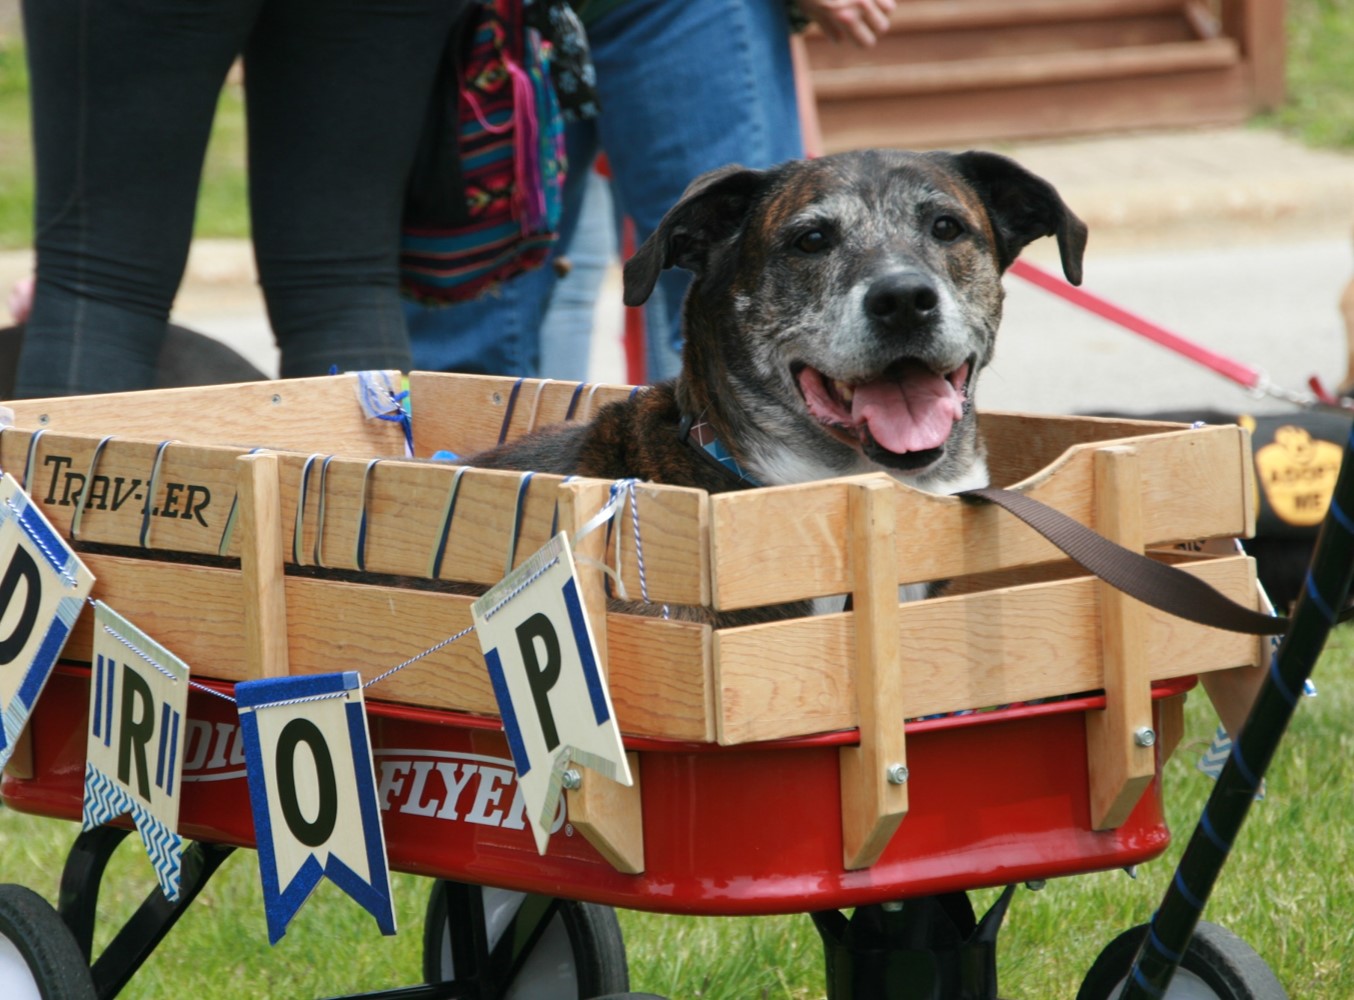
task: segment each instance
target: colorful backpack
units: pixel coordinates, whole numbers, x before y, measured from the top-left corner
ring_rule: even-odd
[[[476,0],[467,21],[448,46],[407,196],[400,255],[400,280],[404,294],[426,305],[444,305],[477,297],[495,284],[543,264],[557,236],[565,168],[563,115],[550,74],[555,45],[528,20],[528,5],[521,0]],[[536,0],[535,5],[548,17],[557,13],[555,0]]]

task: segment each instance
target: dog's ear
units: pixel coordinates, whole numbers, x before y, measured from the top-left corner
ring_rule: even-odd
[[[737,233],[743,226],[755,192],[762,186],[767,172],[730,165],[707,172],[693,180],[678,202],[665,215],[656,229],[624,266],[623,299],[627,306],[640,306],[651,295],[661,270],[676,266],[698,273],[702,270],[712,245]]]
[[[1069,282],[1078,286],[1082,279],[1082,261],[1087,239],[1087,227],[1067,206],[1053,186],[1007,157],[985,152],[972,151],[952,156],[955,167],[977,192],[984,203],[997,235],[1000,265],[1003,271],[1012,263],[1026,245],[1039,237],[1056,236],[1063,270]]]

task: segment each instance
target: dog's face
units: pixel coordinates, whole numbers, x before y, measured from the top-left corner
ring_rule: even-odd
[[[697,179],[626,267],[626,301],[633,305],[646,299],[662,266],[684,266],[696,274],[685,308],[684,406],[730,413],[726,430],[742,441],[773,482],[884,468],[925,489],[961,482],[981,456],[971,404],[976,376],[991,359],[1002,303],[1001,275],[1028,241],[1056,234],[1068,279],[1078,283],[1086,230],[1049,185],[1004,158],[982,153],[952,154],[865,151],[790,163],[765,171],[726,167]]]

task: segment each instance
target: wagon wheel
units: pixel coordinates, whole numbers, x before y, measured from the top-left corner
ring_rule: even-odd
[[[426,914],[424,937],[424,978],[429,983],[449,982],[472,987],[476,1000],[525,1000],[529,998],[582,1000],[629,989],[623,938],[614,912],[610,907],[492,888],[438,880],[432,892]]]
[[[1286,1000],[1287,993],[1263,959],[1242,940],[1221,926],[1200,921],[1163,1000]],[[1139,925],[1121,934],[1107,945],[1090,969],[1077,996],[1077,1000],[1112,1000],[1119,996],[1147,930],[1147,925]]]
[[[53,907],[37,894],[20,884],[0,884],[0,996],[10,1000],[94,1000],[96,995],[87,959],[82,953],[69,929]]]

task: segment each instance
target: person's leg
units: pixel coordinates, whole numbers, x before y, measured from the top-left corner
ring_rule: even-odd
[[[133,5],[90,0],[28,0],[23,9],[29,66],[35,155],[37,286],[17,375],[16,394],[28,397],[137,389],[152,386],[170,309],[186,262],[202,164],[219,90],[253,16],[256,1],[153,0]]]
[[[648,237],[691,180],[703,172],[731,162],[759,168],[803,155],[789,42],[789,26],[783,0],[704,0],[700,3],[673,3],[666,0],[629,0],[589,28],[602,112],[599,127],[621,201],[634,220],[639,241]],[[690,278],[685,271],[665,271],[646,310],[648,379],[655,382],[675,375],[680,365],[680,302]]]
[[[542,365],[542,354],[547,350],[541,342],[541,331],[557,280],[553,265],[556,255],[567,255],[580,214],[588,175],[596,155],[596,130],[592,122],[570,123],[566,128],[566,154],[567,164],[559,236],[543,266],[504,282],[476,300],[444,306],[405,305],[415,368],[422,370],[535,377],[541,374],[556,378],[565,378],[553,368],[559,363],[558,351],[549,368]],[[581,363],[586,370],[586,356]]]
[[[416,370],[532,377],[539,375],[539,332],[542,315],[556,279],[548,261],[543,266],[505,281],[474,299],[449,305],[426,306],[406,300],[404,306]]]
[[[618,222],[608,180],[590,168],[581,182],[584,192],[576,225],[564,256],[569,265],[568,272],[555,283],[540,333],[541,371],[547,377],[573,381],[587,381],[599,294],[608,270],[617,262],[619,249]]]
[[[465,0],[269,0],[245,49],[250,149],[251,209],[260,279],[279,348],[283,378],[323,374],[335,366],[347,370],[411,367],[409,343],[398,292],[398,243],[406,182],[442,49]]]

